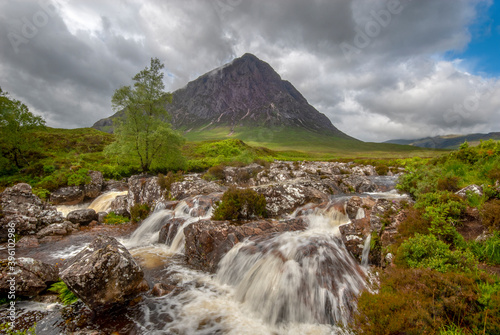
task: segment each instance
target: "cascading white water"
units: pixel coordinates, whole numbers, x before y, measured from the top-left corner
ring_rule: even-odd
[[[309,229],[303,232],[287,232],[268,239],[248,240],[235,246],[220,262],[216,278],[222,283],[233,286],[235,290],[235,298],[268,323],[274,325],[282,323],[323,323],[332,324],[347,323],[353,310],[356,297],[365,286],[364,272],[346,250],[338,234],[338,227],[346,217],[343,213],[330,210],[324,215],[310,214],[305,217],[310,221]]]
[[[371,234],[369,234],[366,239],[365,241],[363,250],[362,255],[361,265],[365,268],[368,266],[369,257],[369,253],[371,248]]]
[[[108,212],[110,209],[112,203],[116,198],[117,196],[126,195],[127,195],[128,191],[111,191],[102,194],[93,200],[91,204],[87,208],[94,209],[96,213],[101,212]]]

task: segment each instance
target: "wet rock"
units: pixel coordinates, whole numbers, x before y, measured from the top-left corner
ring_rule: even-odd
[[[184,214],[188,214],[192,217],[203,217],[207,215],[211,207],[218,201],[222,200],[223,193],[211,193],[213,194],[195,196],[184,200],[185,205],[182,209]],[[178,206],[181,207],[182,205]]]
[[[175,208],[179,203],[179,201],[162,201],[157,203],[157,208],[159,207],[163,209],[171,210],[175,209]]]
[[[253,186],[256,184],[255,179],[259,172],[260,172],[264,169],[261,165],[254,163],[244,167],[224,167],[224,173],[225,177],[224,180],[226,184],[231,185],[238,185]]]
[[[184,229],[185,241],[185,253],[188,264],[195,268],[214,273],[217,269],[218,263],[227,252],[237,243],[249,237],[261,237],[280,232],[303,230],[307,228],[307,223],[300,218],[281,221],[265,220],[253,221],[237,226],[228,221],[221,221],[201,220],[189,225]]]
[[[356,193],[373,192],[377,191],[377,186],[369,179],[364,176],[351,174],[348,177],[342,178],[342,184],[346,186],[345,191],[347,193]]]
[[[175,287],[177,286],[163,283],[158,283],[156,284],[155,284],[151,292],[152,295],[158,297],[160,297],[168,294],[172,292],[177,288]]]
[[[270,216],[278,216],[284,214],[289,214],[299,207],[311,202],[316,203],[320,203],[328,200],[328,195],[315,188],[311,187],[306,184],[300,183],[302,184],[278,184],[266,186],[259,186],[254,188],[258,193],[263,194],[266,198],[266,207],[267,211]]]
[[[64,187],[58,189],[50,194],[50,202],[55,205],[74,205],[83,202],[85,195],[84,191],[82,187],[76,186],[70,186]]]
[[[130,217],[128,202],[128,195],[118,195],[112,202],[110,206],[110,212],[114,212],[115,214],[120,215],[126,217]]]
[[[65,222],[52,224],[44,228],[37,233],[37,238],[42,238],[48,236],[63,236],[68,235],[77,230],[78,230],[79,224],[77,223],[75,224],[69,221],[63,221]]]
[[[93,220],[97,221],[98,217],[96,212],[92,209],[81,209],[70,212],[67,216],[67,220],[73,223],[73,224],[86,225],[90,224]]]
[[[30,236],[24,236],[16,243],[16,247],[19,248],[34,248],[39,246],[39,241],[37,237],[32,235]]]
[[[86,198],[95,198],[99,196],[100,195],[103,188],[104,182],[102,173],[98,171],[94,171],[90,170],[87,175],[90,177],[90,181],[87,185],[86,183],[83,187],[84,189],[84,194]]]
[[[465,197],[466,199],[468,194],[475,194],[479,196],[482,196],[483,194],[483,189],[482,187],[478,185],[472,184],[456,192],[457,195],[465,199]]]
[[[44,202],[38,197],[32,193],[31,185],[22,183],[6,189],[0,195],[0,242],[6,241],[10,230],[19,235],[31,235],[35,234],[44,227],[53,223],[62,222],[63,218],[54,206]]]
[[[163,197],[165,192],[163,191],[158,183],[158,177],[154,177],[142,175],[137,175],[129,178],[128,183],[129,190],[127,197],[127,209],[130,213],[130,208],[137,204],[148,204],[149,208],[154,208],[158,202],[167,200]]]
[[[12,269],[7,259],[0,260],[0,296],[7,296],[10,290],[10,279],[15,277],[15,292],[16,296],[32,297],[37,295],[51,285],[59,280],[59,273],[57,268],[49,264],[38,261],[31,258],[17,258]]]
[[[171,245],[178,231],[179,227],[181,227],[186,221],[185,219],[181,218],[175,218],[168,220],[168,221],[160,230],[158,243],[164,243],[168,245]]]
[[[186,198],[191,197],[198,195],[207,195],[213,193],[218,193],[223,192],[228,189],[227,187],[220,185],[213,181],[209,182],[205,180],[201,179],[195,179],[193,180],[185,180],[181,182],[176,182],[172,184],[170,192],[172,197],[177,200],[182,200]]]
[[[97,215],[97,222],[102,224],[103,223],[105,218],[108,214],[107,212],[98,212]]]
[[[61,273],[61,277],[71,290],[88,306],[93,310],[102,311],[109,309],[116,305],[120,305],[132,300],[140,293],[147,289],[147,284],[144,283],[144,275],[142,270],[137,264],[126,248],[115,239],[111,237],[100,235],[93,242],[68,262],[67,266]]]
[[[121,191],[127,191],[128,189],[128,183],[124,180],[120,181],[114,180],[107,180],[109,181],[104,181],[103,186],[102,192]]]

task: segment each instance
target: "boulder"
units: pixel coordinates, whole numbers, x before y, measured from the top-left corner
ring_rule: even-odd
[[[479,196],[483,196],[483,189],[482,187],[478,185],[472,184],[456,192],[457,195],[465,199],[466,197],[467,199],[468,194],[475,194]]]
[[[130,217],[129,209],[128,204],[128,196],[126,195],[119,195],[112,201],[109,212],[114,212],[115,214],[120,215],[126,217]]]
[[[9,294],[11,283],[10,279],[14,278],[15,282],[15,292],[16,296],[32,297],[37,295],[48,287],[59,280],[59,271],[55,266],[35,260],[31,258],[17,258],[15,261],[15,266],[11,267],[7,259],[0,260],[0,296],[6,296]]]
[[[174,239],[177,234],[179,227],[181,227],[186,221],[186,219],[180,218],[173,218],[169,220],[168,220],[166,224],[160,229],[158,242],[160,243],[164,243],[168,245],[171,245]]]
[[[214,273],[217,269],[218,263],[229,250],[237,243],[249,237],[264,236],[279,232],[303,230],[307,229],[307,223],[300,218],[296,218],[282,221],[266,220],[253,221],[237,226],[228,221],[221,221],[201,220],[191,224],[184,229],[185,241],[185,252],[187,263],[197,269]]]
[[[22,183],[6,189],[0,195],[0,242],[6,241],[9,228],[13,229],[17,235],[31,235],[35,234],[44,227],[50,224],[55,223],[62,222],[63,218],[54,206],[44,202],[38,197],[32,193],[31,185]]]
[[[128,183],[124,180],[122,181],[112,180],[104,181],[103,186],[102,192],[121,191],[127,191],[128,189]]]
[[[74,205],[83,202],[85,195],[83,188],[79,186],[69,186],[63,187],[58,189],[50,194],[50,202],[55,205]]]
[[[130,209],[136,204],[148,204],[149,208],[154,208],[158,202],[167,200],[163,197],[165,192],[163,191],[158,183],[158,177],[154,177],[145,175],[136,175],[129,178],[128,185],[129,189],[127,197],[127,209],[130,213]]]
[[[270,216],[277,216],[285,214],[289,214],[299,207],[311,202],[316,203],[320,203],[328,200],[328,195],[320,191],[316,188],[310,186],[306,183],[297,183],[295,184],[278,184],[254,187],[254,190],[266,197],[266,207],[267,211]]]
[[[48,236],[63,236],[68,235],[73,232],[77,230],[78,230],[79,223],[73,223],[69,221],[65,221],[61,223],[55,223],[48,226],[44,228],[37,233],[37,238],[42,238]]]
[[[61,273],[61,277],[71,291],[77,296],[90,308],[97,311],[102,311],[107,310],[117,305],[121,305],[137,297],[138,294],[150,288],[145,282],[143,272],[126,248],[115,239],[111,237],[100,235],[91,244],[70,260],[66,267]]]
[[[100,195],[103,188],[104,182],[102,173],[98,171],[94,171],[90,170],[88,173],[88,175],[91,179],[89,183],[84,185],[83,188],[84,192],[84,196],[87,198],[95,198],[99,196]]]
[[[369,179],[363,175],[352,174],[348,176],[341,179],[341,185],[345,186],[344,193],[356,193],[373,192],[377,191],[377,185],[375,184]]]
[[[80,210],[75,210],[67,214],[67,220],[74,224],[87,225],[91,223],[92,221],[96,221],[98,220],[98,216],[94,209],[78,209]]]
[[[170,192],[173,199],[182,200],[186,198],[191,197],[198,195],[207,195],[213,193],[218,193],[223,192],[228,189],[227,187],[220,185],[213,181],[209,182],[202,179],[198,179],[188,180],[187,179],[181,182],[176,182],[172,184]]]

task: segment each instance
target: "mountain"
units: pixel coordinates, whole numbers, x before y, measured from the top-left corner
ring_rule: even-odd
[[[171,121],[174,128],[182,131],[189,140],[200,140],[236,137],[246,141],[267,144],[285,142],[303,143],[312,142],[329,142],[335,139],[360,142],[338,130],[325,115],[315,109],[290,82],[281,79],[269,64],[250,54],[246,54],[230,63],[209,72],[190,82],[184,87],[173,92],[173,102],[165,106],[171,116]],[[112,119],[121,116],[124,112],[119,112],[108,118],[100,120],[94,124],[92,128],[112,132]]]
[[[385,143],[408,145],[425,148],[440,149],[457,149],[460,145],[466,141],[473,145],[477,143],[481,140],[490,140],[488,139],[500,140],[500,132],[492,132],[487,134],[483,134],[479,133],[463,135],[445,135],[441,136],[429,137],[419,139],[409,140],[399,139],[386,141]]]

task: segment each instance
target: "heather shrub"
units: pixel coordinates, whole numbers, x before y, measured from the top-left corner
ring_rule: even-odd
[[[221,180],[225,178],[224,169],[224,165],[217,165],[208,169],[208,171],[203,175],[203,179],[210,181],[215,180]]]
[[[138,204],[138,203],[133,206],[132,206],[130,210],[131,220],[132,222],[136,223],[143,220],[147,218],[150,212],[150,208],[149,208],[148,204]]]
[[[437,184],[437,189],[441,191],[446,191],[455,192],[459,190],[460,189],[459,184],[459,178],[455,176],[451,177],[446,177],[438,179]]]
[[[379,165],[375,167],[375,171],[376,171],[378,175],[383,176],[387,175],[389,171],[389,167],[385,165]]]
[[[216,203],[212,218],[214,220],[237,220],[257,218],[267,216],[266,209],[266,200],[264,196],[251,189],[239,189],[235,187],[230,187],[223,195],[221,201]]]
[[[490,230],[500,230],[500,200],[496,199],[488,202],[483,205],[480,211],[480,213],[484,225],[490,228]]]
[[[384,335],[389,334],[435,334],[446,327],[454,323],[469,329],[477,328],[483,325],[481,317],[481,306],[477,303],[478,296],[474,279],[463,274],[453,273],[442,273],[427,269],[411,269],[389,268],[380,276],[380,288],[378,293],[362,292],[358,302],[358,310],[351,325],[356,334]],[[495,334],[493,331],[485,334]]]

